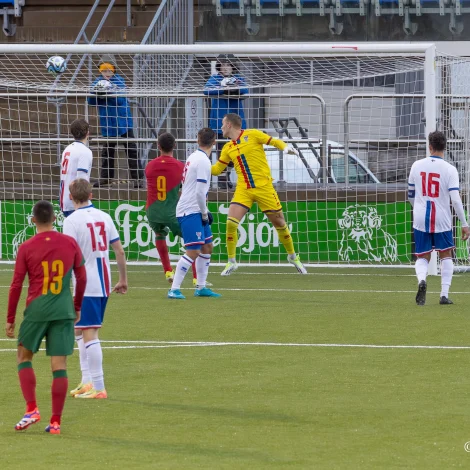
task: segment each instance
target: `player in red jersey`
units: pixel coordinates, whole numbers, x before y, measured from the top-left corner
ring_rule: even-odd
[[[172,133],[162,133],[158,139],[158,147],[161,155],[147,164],[145,171],[147,182],[147,202],[146,207],[149,224],[156,235],[156,247],[160,257],[167,281],[172,283],[174,275],[170,262],[166,238],[170,230],[176,236],[182,237],[180,227],[176,217],[176,206],[178,202],[180,189],[184,167],[184,163],[174,158],[173,153],[176,143]],[[197,273],[193,264],[193,283],[195,286],[197,279]]]
[[[29,285],[24,318],[19,329],[17,359],[20,384],[26,404],[26,413],[14,428],[20,432],[41,420],[36,400],[36,379],[32,363],[33,356],[39,350],[42,340],[46,337],[46,354],[51,357],[51,367],[53,376],[52,389],[52,416],[45,430],[52,434],[60,434],[61,417],[68,388],[68,382],[66,368],[66,356],[72,355],[74,346],[74,323],[79,320],[82,301],[86,285],[86,272],[81,251],[75,240],[54,230],[53,225],[55,218],[52,203],[40,200],[33,208],[33,221],[37,228],[37,234],[19,246],[12,283],[10,287],[6,328],[7,337],[14,338],[16,312],[24,280],[28,274]],[[73,270],[76,278],[76,292],[74,300],[69,287]]]

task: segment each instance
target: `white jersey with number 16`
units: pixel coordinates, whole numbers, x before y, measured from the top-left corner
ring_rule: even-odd
[[[459,191],[459,176],[456,168],[441,158],[435,156],[431,156],[419,160],[414,163],[411,168],[409,178],[409,190],[414,196],[415,200],[413,210],[413,227],[420,231],[430,233],[441,233],[452,229],[452,217],[450,205],[451,201],[450,194],[451,191]]]
[[[72,237],[76,240],[83,253],[87,275],[87,283],[85,296],[92,297],[108,297],[110,293],[111,279],[111,274],[109,258],[109,248],[111,244],[119,240],[119,235],[111,218],[108,214],[95,208],[91,205],[77,209],[68,217],[64,220],[63,233]]]
[[[69,197],[69,186],[71,182],[78,178],[82,178],[89,181],[92,165],[92,152],[86,145],[79,141],[76,141],[67,146],[62,155],[60,181],[60,209],[65,212],[74,210],[73,204]]]

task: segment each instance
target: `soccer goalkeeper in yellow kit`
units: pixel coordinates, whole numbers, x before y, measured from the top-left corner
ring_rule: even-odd
[[[238,177],[238,181],[235,193],[230,204],[227,220],[226,242],[228,255],[228,262],[220,275],[228,276],[238,268],[236,261],[236,249],[238,238],[238,226],[241,220],[250,209],[253,203],[257,202],[260,210],[266,214],[278,233],[279,238],[288,253],[288,261],[295,266],[299,273],[306,274],[306,270],[295,251],[292,238],[284,217],[281,204],[276,191],[273,186],[271,173],[263,146],[269,144],[288,153],[297,154],[296,150],[281,140],[273,138],[257,129],[241,130],[242,121],[239,115],[230,113],[223,118],[222,125],[223,136],[232,140],[225,144],[220,155],[218,162],[212,166],[211,173],[216,176],[222,173],[228,164],[232,161]]]

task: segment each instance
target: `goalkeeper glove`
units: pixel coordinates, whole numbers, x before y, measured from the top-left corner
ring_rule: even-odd
[[[288,144],[286,148],[284,150],[286,153],[294,155],[299,156],[299,153],[297,149],[292,146],[292,144]]]
[[[236,77],[226,77],[221,81],[220,85],[223,87],[234,85],[238,82],[237,81]]]
[[[202,222],[203,226],[210,225],[212,225],[213,221],[213,217],[210,211],[205,214],[201,214],[202,216]]]

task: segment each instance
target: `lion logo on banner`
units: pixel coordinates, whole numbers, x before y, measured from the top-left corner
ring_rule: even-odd
[[[338,220],[338,225],[342,233],[341,239],[339,245],[339,256],[342,261],[364,260],[378,262],[397,261],[397,244],[395,239],[391,235],[381,228],[382,224],[382,218],[378,213],[376,207],[356,204],[357,205],[347,207],[342,214],[342,218]]]
[[[16,234],[12,241],[13,255],[16,259],[19,247],[22,243],[36,234],[36,229],[34,224],[32,221],[32,213],[26,217],[26,226]],[[64,220],[64,216],[58,204],[53,204],[54,212],[56,219],[54,223],[54,227],[57,231],[61,231],[63,224]]]

